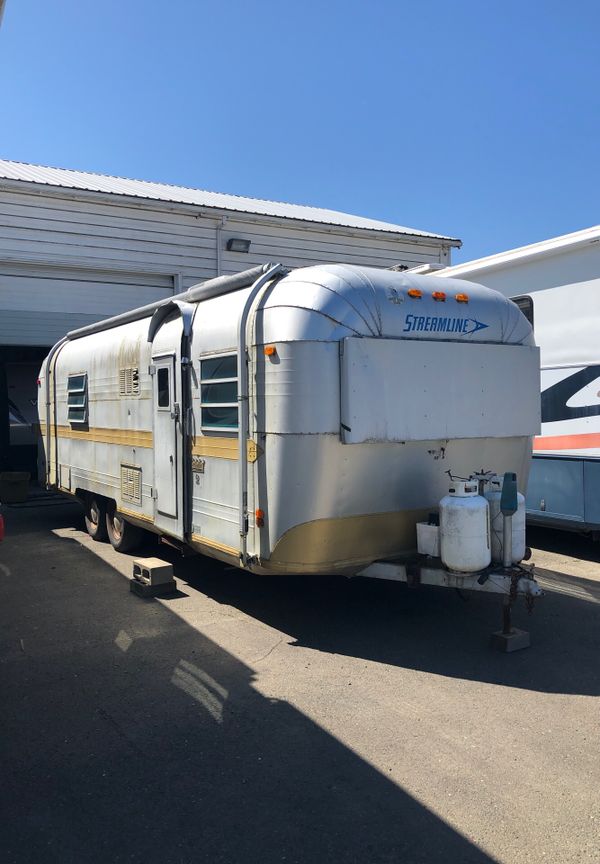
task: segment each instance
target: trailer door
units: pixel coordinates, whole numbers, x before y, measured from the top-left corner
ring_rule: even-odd
[[[155,523],[166,528],[171,526],[173,520],[178,520],[178,498],[177,429],[179,406],[177,400],[175,371],[176,365],[175,353],[153,358],[154,374],[154,484],[156,503],[156,516]]]

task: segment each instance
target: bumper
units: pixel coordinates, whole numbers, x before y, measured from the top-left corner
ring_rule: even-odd
[[[428,562],[424,564],[420,563],[377,561],[360,571],[357,576],[403,582],[413,585],[430,585],[511,596],[513,594],[528,596],[533,598],[542,596],[543,592],[530,570],[516,565],[507,571],[502,567],[486,570],[479,573],[459,573],[446,570],[442,567],[434,566]]]

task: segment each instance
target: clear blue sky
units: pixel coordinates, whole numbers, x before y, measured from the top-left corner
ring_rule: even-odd
[[[599,1],[456,0],[452,2],[315,0],[169,0],[8,0],[0,35],[0,155],[6,158],[180,184],[217,191],[328,207],[459,237],[465,242],[453,261],[473,258],[600,223],[600,5]]]

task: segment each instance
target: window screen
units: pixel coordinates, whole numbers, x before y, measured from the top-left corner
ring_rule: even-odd
[[[238,427],[238,403],[237,356],[233,354],[201,359],[200,364],[201,415],[201,428],[209,430],[236,431]]]
[[[88,421],[88,389],[87,372],[68,376],[67,397],[67,407],[68,419],[71,424],[86,424]]]
[[[533,301],[530,296],[511,297],[510,299],[516,304],[532,326],[533,328],[534,324]]]

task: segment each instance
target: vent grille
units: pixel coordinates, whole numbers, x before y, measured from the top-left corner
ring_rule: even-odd
[[[133,503],[141,505],[141,487],[142,469],[125,465],[121,465],[121,495],[123,500]]]
[[[120,369],[119,374],[119,390],[120,396],[135,396],[139,395],[139,369],[136,367],[129,367]]]

